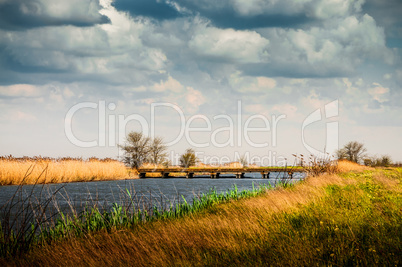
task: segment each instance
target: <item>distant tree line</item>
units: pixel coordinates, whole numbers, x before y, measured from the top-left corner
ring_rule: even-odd
[[[370,156],[366,154],[367,149],[365,148],[363,144],[356,141],[352,141],[347,143],[344,147],[336,151],[336,157],[340,160],[344,159],[361,164],[374,167],[379,166],[385,166],[385,167],[393,165],[392,162],[391,157],[387,155],[383,155],[379,157],[375,156]]]
[[[132,168],[138,168],[144,164],[149,163],[159,165],[169,166],[170,164],[167,158],[167,147],[161,137],[150,138],[139,132],[130,132],[127,136],[126,144],[118,146],[124,151],[123,162]],[[336,151],[336,157],[340,160],[344,159],[368,166],[386,166],[401,165],[401,162],[393,164],[390,156],[384,155],[379,157],[373,156],[368,156],[366,153],[367,150],[362,143],[355,141],[351,141],[342,148]],[[199,161],[193,148],[189,148],[180,156],[179,161],[180,166],[185,167],[195,166]],[[240,158],[240,162],[245,166],[247,166],[246,157]]]

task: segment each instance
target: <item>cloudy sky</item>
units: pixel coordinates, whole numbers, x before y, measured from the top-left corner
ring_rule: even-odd
[[[153,132],[171,143],[170,151],[181,153],[188,147],[194,146],[201,156],[226,156],[232,159],[238,154],[291,158],[291,154],[331,150],[339,140],[340,147],[352,139],[364,143],[371,155],[389,154],[394,161],[402,161],[402,18],[402,3],[398,0],[224,0],[220,1],[160,0],[0,0],[0,155],[29,156],[40,155],[44,156],[119,157],[117,143],[123,143],[122,137],[129,131]]]

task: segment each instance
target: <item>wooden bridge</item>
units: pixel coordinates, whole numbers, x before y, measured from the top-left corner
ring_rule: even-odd
[[[162,168],[138,168],[139,178],[146,178],[146,173],[160,173],[161,177],[165,178],[169,178],[171,173],[181,173],[187,178],[193,178],[198,175],[208,175],[212,178],[220,178],[220,174],[231,174],[236,176],[236,178],[243,178],[246,173],[261,173],[262,178],[269,178],[270,172],[280,172],[288,174],[291,179],[294,172],[305,172],[305,168],[297,166],[298,167],[271,167],[233,168],[218,167],[204,168],[191,167],[187,168],[176,167]]]

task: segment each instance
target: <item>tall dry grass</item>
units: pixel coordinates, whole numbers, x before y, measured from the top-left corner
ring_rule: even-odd
[[[80,182],[87,181],[113,180],[130,178],[130,173],[123,163],[113,160],[104,160],[92,159],[88,160],[74,159],[58,159],[28,158],[17,159],[15,158],[3,158],[0,158],[0,185],[36,184],[37,183],[41,184],[52,183]]]
[[[346,160],[339,160],[337,164],[338,171],[341,172],[346,172],[355,171],[359,172],[367,170],[372,169],[372,168],[358,164],[357,163]]]

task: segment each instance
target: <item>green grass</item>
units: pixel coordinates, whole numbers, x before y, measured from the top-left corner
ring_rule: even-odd
[[[216,248],[206,252],[204,265],[217,265],[221,266],[242,265],[252,266],[269,264],[291,266],[300,265],[309,266],[316,265],[351,266],[399,266],[402,262],[402,199],[401,190],[402,174],[401,169],[378,171],[368,171],[364,173],[352,173],[342,174],[343,179],[351,184],[344,185],[332,184],[323,188],[325,193],[319,200],[283,212],[276,213],[267,221],[261,221],[261,228],[265,230],[264,234],[256,238],[249,236],[250,240],[248,244],[237,251]],[[387,179],[376,179],[381,176]],[[297,190],[297,187],[290,190]]]

